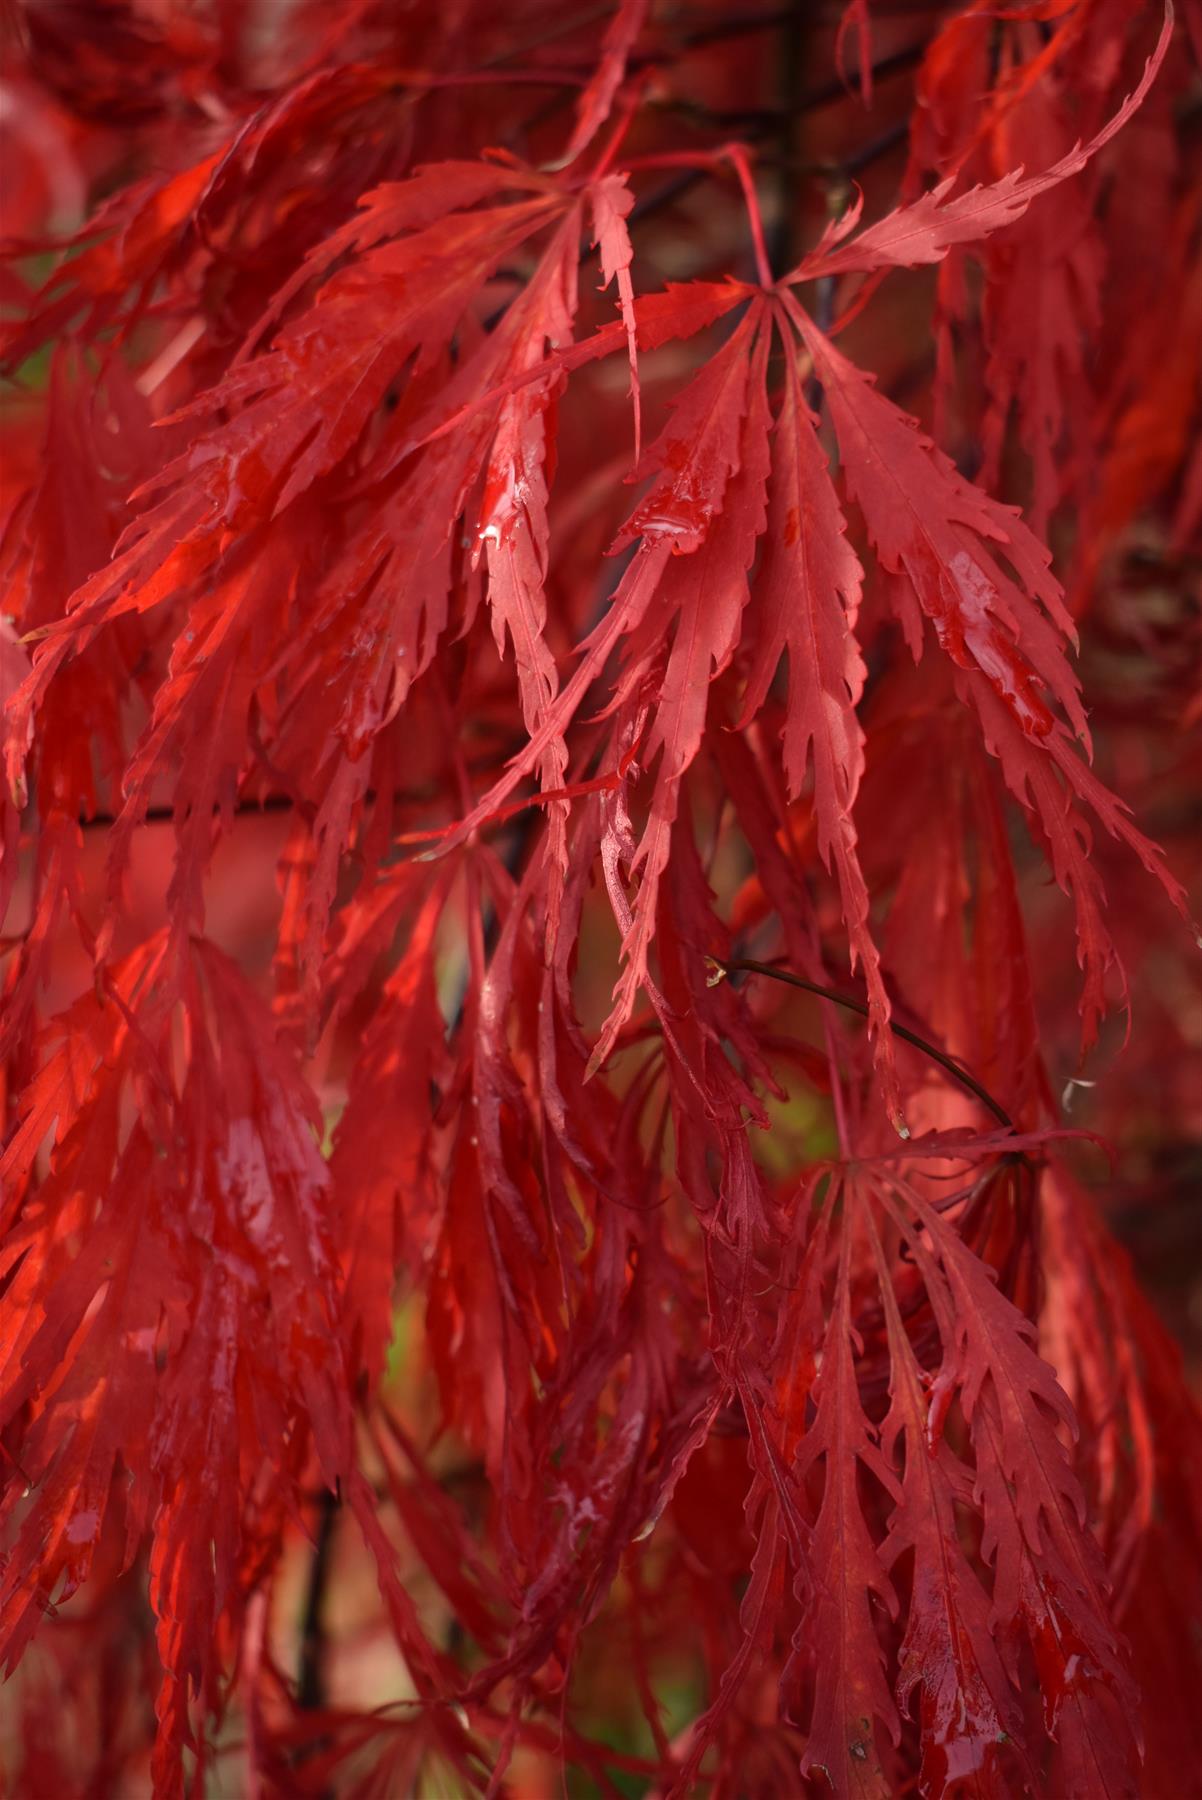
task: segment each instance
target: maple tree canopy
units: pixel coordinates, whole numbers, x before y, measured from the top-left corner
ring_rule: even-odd
[[[1202,1793],[1202,1425],[1179,1352],[1112,1228],[1155,1218],[1170,1244],[1202,1118],[1197,925],[1202,489],[1202,4],[1131,0],[802,0],[765,10],[710,0],[16,0],[3,15],[0,572],[0,980],[0,1780],[24,1797],[490,1798],[1180,1800]]]

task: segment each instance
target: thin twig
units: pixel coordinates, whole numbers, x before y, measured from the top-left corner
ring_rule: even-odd
[[[230,810],[233,817],[287,813],[296,810],[296,802],[291,794],[275,793],[259,799],[246,799],[236,802]],[[85,832],[113,828],[117,822],[118,815],[108,810],[100,810],[79,819],[80,829]],[[177,810],[170,804],[149,806],[139,820],[139,825],[154,825],[174,822]],[[216,803],[213,808],[214,817],[222,810]]]
[[[326,1705],[325,1656],[327,1643],[324,1614],[326,1590],[330,1572],[332,1547],[340,1509],[340,1497],[332,1490],[327,1489],[322,1492],[315,1546],[311,1563],[303,1618],[297,1688],[297,1705],[303,1711],[322,1711]]]
[[[709,958],[725,974],[741,972],[763,975],[830,1001],[864,1017],[869,1017],[869,1007],[861,1000],[802,977],[789,970],[756,960],[740,958],[728,960]],[[1014,1123],[1010,1116],[982,1084],[956,1060],[922,1037],[892,1019],[888,1023],[892,1033],[936,1062],[993,1113],[1004,1128],[1014,1131]]]
[[[794,0],[782,24],[780,88],[781,105],[778,126],[777,216],[773,236],[773,263],[778,272],[792,268],[801,254],[796,239],[798,224],[797,187],[799,172],[797,126],[802,114],[802,99],[805,65],[807,0]]]

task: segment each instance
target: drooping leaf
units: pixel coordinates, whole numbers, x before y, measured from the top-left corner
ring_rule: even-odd
[[[808,280],[842,273],[893,267],[914,267],[941,260],[954,245],[975,242],[1018,219],[1037,198],[1077,173],[1113,139],[1141,105],[1164,61],[1173,29],[1173,7],[1169,0],[1161,33],[1138,84],[1104,128],[1085,145],[1078,145],[1040,175],[1026,176],[1021,168],[1012,169],[997,182],[950,198],[957,181],[953,175],[914,202],[903,206],[837,247],[858,222],[859,208],[829,228],[824,241],[787,280]]]
[[[858,859],[853,810],[863,770],[863,734],[855,711],[863,691],[865,669],[854,632],[863,580],[803,395],[795,358],[788,357],[784,402],[777,425],[767,547],[757,582],[757,640],[743,708],[748,718],[761,706],[783,650],[789,655],[789,704],[784,733],[784,761],[790,792],[798,794],[812,758],[818,845],[825,863],[836,870],[853,968],[862,963],[888,1110],[895,1123],[904,1125],[888,1029],[889,1005],[868,923],[868,894]]]
[[[902,13],[860,0],[822,20],[798,9],[445,5],[17,0],[7,13],[1,138],[13,244],[1,277],[5,455],[0,473],[0,690],[9,778],[0,834],[0,1650],[9,1662],[0,1787],[30,1793],[462,1794],[851,1795],[1184,1795],[1199,1755],[1192,1634],[1202,1599],[1202,1439],[1181,1366],[1110,1226],[1189,1338],[1189,1145],[1199,1083],[1194,946],[1162,910],[1195,879],[1197,399],[1198,182],[1189,33],[1124,0],[1047,0]],[[1100,1028],[1113,999],[1131,1000],[1128,1043]],[[1071,964],[1058,885],[1072,900],[1084,984]]]
[[[803,1756],[803,1772],[824,1778],[838,1798],[883,1796],[892,1790],[876,1743],[879,1728],[898,1741],[897,1715],[885,1677],[876,1621],[878,1609],[895,1615],[897,1598],[866,1522],[860,1496],[860,1472],[896,1495],[896,1482],[862,1409],[856,1370],[851,1302],[853,1241],[856,1215],[850,1191],[841,1237],[833,1303],[811,1395],[815,1418],[798,1445],[794,1468],[800,1485],[821,1459],[824,1481],[801,1584],[802,1622],[793,1645],[793,1663],[806,1670],[813,1685],[812,1713]]]

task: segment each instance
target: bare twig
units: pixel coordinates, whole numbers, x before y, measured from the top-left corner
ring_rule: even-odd
[[[891,1019],[888,1028],[896,1036],[931,1058],[983,1104],[1006,1129],[1014,1130],[1014,1122],[1002,1106],[976,1078],[956,1060],[921,1036]],[[725,960],[710,958],[724,974],[742,972],[763,975],[835,1003],[866,1018],[870,1008],[861,1000],[802,977],[789,970],[764,962],[742,958]]]

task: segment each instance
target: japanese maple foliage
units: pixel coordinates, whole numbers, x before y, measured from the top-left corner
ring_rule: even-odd
[[[619,0],[579,12],[541,0],[22,0],[5,14],[2,598],[0,1349],[0,1770],[22,1796],[692,1795],[1176,1800],[1202,1791],[1202,1426],[1180,1355],[1111,1227],[1171,1223],[1202,1112],[1196,933],[1186,887],[1198,875],[1202,12],[1136,0],[1036,0],[1024,5]]]

